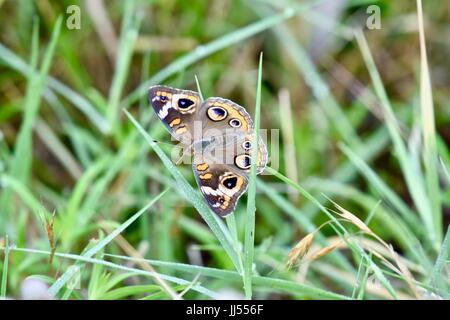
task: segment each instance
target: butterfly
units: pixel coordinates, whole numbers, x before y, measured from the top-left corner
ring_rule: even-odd
[[[148,88],[148,99],[158,117],[172,136],[188,148],[193,156],[192,167],[198,187],[212,211],[223,217],[233,212],[238,200],[248,187],[248,177],[252,161],[251,155],[255,137],[253,122],[245,108],[227,99],[216,97],[211,97],[202,102],[199,94],[195,91],[183,90],[161,85]],[[257,175],[264,170],[267,162],[267,149],[260,135],[256,163]]]

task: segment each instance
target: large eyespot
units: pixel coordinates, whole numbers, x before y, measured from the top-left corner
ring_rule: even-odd
[[[252,146],[252,145],[251,141],[246,140],[246,142],[245,140],[242,144],[242,146],[244,150],[250,150]]]
[[[237,128],[241,126],[241,121],[238,119],[234,118],[229,121],[230,126]]]
[[[234,189],[232,188],[236,187],[237,181],[238,180],[237,177],[231,177],[223,180],[222,184],[228,189]]]
[[[248,155],[242,154],[244,155],[239,155],[235,157],[235,165],[241,169],[249,169],[251,165],[251,157]]]
[[[220,121],[226,118],[228,114],[226,110],[227,109],[221,108],[223,107],[213,106],[215,107],[211,107],[207,110],[207,114],[209,118],[213,121]]]
[[[187,109],[193,105],[194,103],[195,102],[191,100],[186,98],[180,98],[178,101],[178,107],[181,109]]]

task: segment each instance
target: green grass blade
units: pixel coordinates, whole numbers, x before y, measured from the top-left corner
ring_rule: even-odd
[[[260,276],[253,276],[253,281],[254,285],[258,286],[262,286],[275,289],[284,292],[292,294],[295,293],[304,296],[309,296],[315,299],[347,300],[350,300],[351,298],[343,295],[328,291],[316,288],[297,282]]]
[[[423,148],[423,158],[428,195],[430,202],[433,216],[434,228],[436,235],[436,241],[440,242],[442,238],[442,233],[443,227],[441,201],[438,173],[438,162],[434,108],[433,104],[432,89],[428,64],[425,37],[422,8],[422,0],[417,0],[418,19],[420,44],[420,100],[421,110],[422,130],[424,147]]]
[[[420,223],[416,216],[407,206],[399,196],[373,171],[369,165],[364,162],[361,158],[348,147],[342,144],[339,146],[344,153],[366,179],[370,185],[374,187],[380,194],[384,198],[398,211],[409,225],[416,230],[420,227]]]
[[[31,47],[30,66],[32,70],[37,70],[38,66],[39,44],[39,20],[36,16],[33,20],[32,38]],[[31,74],[29,76],[29,80],[33,78]]]
[[[264,276],[257,276],[253,275],[253,284],[261,288],[267,287],[292,294],[309,295],[314,298],[318,299],[322,298],[329,299],[334,299],[345,300],[350,299],[349,297],[313,287],[312,286],[288,280],[280,279]],[[219,269],[173,262],[153,260],[144,260],[156,267],[164,267],[183,272],[189,273],[195,275],[200,274],[204,276],[220,279],[228,282],[229,281],[238,282],[243,280],[240,274],[234,271],[224,270]],[[107,254],[105,255],[129,261],[137,261],[137,259],[125,256]]]
[[[147,142],[153,149],[159,157],[166,168],[171,174],[179,187],[180,190],[187,200],[191,201],[194,206],[208,225],[221,244],[233,263],[237,271],[239,267],[239,261],[238,254],[234,249],[232,238],[228,230],[225,225],[216,214],[214,214],[206,204],[204,200],[193,188],[186,180],[176,167],[154,140],[140,125],[127,110],[123,110],[130,120]]]
[[[110,268],[122,271],[128,272],[132,272],[138,275],[148,276],[153,278],[158,277],[166,281],[181,285],[190,285],[191,282],[180,278],[159,273],[151,272],[138,269],[121,265],[107,261],[85,256],[87,255],[80,255],[60,253],[56,252],[54,256],[58,257],[79,261],[83,263],[87,263],[101,265]],[[207,296],[214,299],[218,299],[218,295],[214,292],[198,284],[191,287],[191,289]],[[15,248],[10,251],[25,252],[37,254],[49,255],[50,253],[46,251],[31,249],[19,248]],[[49,290],[53,289],[51,287]]]
[[[45,80],[47,76],[56,46],[61,29],[62,21],[62,17],[59,17],[55,24],[48,47],[45,53],[41,69],[38,73],[33,73],[28,80],[25,99],[23,107],[23,120],[17,138],[10,170],[10,175],[27,185],[31,169],[33,151],[32,137],[33,127],[39,110],[41,98],[45,87]],[[11,194],[11,190],[4,190],[0,199],[0,207],[2,211],[2,215],[0,215],[0,232],[5,232],[8,222],[12,207]],[[35,64],[37,60],[37,35],[37,24],[34,24],[33,39],[33,52],[31,55],[33,60],[32,64]]]
[[[134,44],[137,38],[140,23],[142,19],[141,15],[137,16],[135,13],[135,1],[127,1],[125,4],[125,12],[123,18],[122,32],[117,53],[117,58],[114,75],[109,95],[107,114],[107,118],[109,123],[109,129],[113,132],[119,113],[120,98],[126,79],[134,48]]]
[[[440,157],[440,162],[442,169],[444,173],[444,178],[445,176],[448,185],[450,185],[450,172],[446,165],[445,164],[443,159],[441,158]]]
[[[382,81],[372,56],[370,49],[362,31],[355,31],[356,38],[366,64],[375,89],[375,91],[380,100],[386,124],[394,147],[395,155],[398,159],[403,174],[415,205],[419,212],[426,229],[427,234],[437,250],[439,245],[438,240],[438,234],[435,227],[432,210],[424,187],[424,183],[422,173],[417,171],[402,139],[396,118]]]
[[[272,27],[294,16],[312,5],[314,1],[311,1],[295,8],[296,9],[290,8],[286,9],[281,13],[272,15],[223,36],[204,45],[199,46],[190,53],[179,58],[157,73],[147,81],[143,83],[127,97],[124,105],[127,106],[139,100],[141,96],[145,94],[149,86],[156,84],[161,83],[166,79],[202,59],[220,50],[242,41]]]
[[[8,276],[9,255],[9,249],[10,251],[9,244],[9,240],[7,235],[5,239],[4,255],[4,259],[2,271],[2,280],[0,290],[0,299],[5,299],[6,297],[7,284]]]
[[[284,212],[294,220],[298,225],[305,233],[309,233],[314,232],[317,228],[313,221],[293,204],[281,195],[273,188],[259,180],[257,180],[258,188],[270,199]],[[329,259],[342,268],[348,272],[352,272],[355,270],[352,266],[347,260],[345,256],[338,251],[334,251],[329,254]],[[316,237],[318,241],[321,245],[326,246],[328,243],[326,238],[320,230],[316,232]]]
[[[200,99],[203,103],[204,99],[204,98],[200,85],[197,75],[195,75],[195,80],[198,93],[200,97]]]
[[[251,167],[249,176],[247,210],[245,228],[244,251],[244,272],[243,277],[245,295],[247,299],[252,299],[252,275],[253,271],[254,249],[255,227],[256,201],[256,177],[257,161],[251,161]],[[254,126],[254,138],[251,159],[258,159],[259,130],[260,124],[261,100],[262,65],[263,59],[263,53],[261,52],[259,59],[255,109]]]
[[[42,63],[40,74],[41,77],[40,82],[41,87],[43,87],[45,83],[45,78],[47,77],[53,58],[56,47],[59,37],[61,30],[63,18],[62,16],[59,16],[55,23],[47,50],[46,50]]]
[[[349,247],[352,251],[369,261],[371,267],[375,275],[381,283],[392,296],[394,299],[398,299],[397,293],[388,280],[384,275],[379,267],[369,259],[367,254],[361,247],[357,242],[351,241],[347,241],[349,234],[343,225],[331,214],[329,210],[322,205],[319,201],[303,188],[271,167],[267,167],[266,169],[268,173],[272,174],[281,180],[285,182],[291,186],[316,205],[322,212],[326,214],[329,219],[335,223],[332,226],[335,231]]]
[[[64,213],[61,217],[58,227],[61,232],[61,243],[65,249],[69,249],[75,234],[70,231],[77,227],[77,214],[80,208],[83,196],[86,194],[90,187],[94,182],[95,177],[102,171],[106,169],[111,163],[111,157],[107,155],[99,159],[88,168],[78,180],[66,202]]]
[[[412,257],[416,257],[423,267],[431,270],[431,261],[428,257],[421,254],[422,247],[421,243],[410,229],[403,219],[390,209],[393,209],[384,205],[379,205],[380,201],[375,198],[370,196],[359,190],[344,184],[322,179],[311,179],[305,183],[308,187],[317,189],[327,194],[331,194],[334,196],[339,196],[348,199],[368,211],[365,223],[369,225],[370,220],[373,216],[377,222],[383,225],[388,232],[392,235],[392,239],[396,241],[402,250],[410,252]],[[376,206],[377,208],[375,213]]]
[[[106,132],[108,127],[106,120],[95,108],[89,101],[63,83],[52,77],[48,76],[46,80],[46,87],[60,94],[81,111],[100,132]],[[19,72],[25,76],[28,77],[32,76],[36,71],[18,56],[2,44],[0,42],[0,60],[4,62],[7,66]]]
[[[114,239],[118,235],[121,233],[135,221],[160,199],[169,189],[167,188],[160,193],[155,197],[144,207],[128,219],[112,232],[105,237],[101,240],[84,254],[87,257],[92,257]]]
[[[75,180],[79,179],[82,173],[82,170],[79,164],[73,155],[67,147],[63,143],[58,137],[50,125],[45,122],[45,121],[38,117],[35,122],[35,126],[36,132],[39,137],[42,141],[52,152],[61,164],[72,177]]]
[[[359,289],[357,295],[357,300],[361,300],[364,298],[366,285],[369,277],[370,269],[371,268],[366,267],[365,270],[364,274],[362,278],[363,279],[359,279]],[[365,260],[363,259],[361,259],[361,264],[363,264]],[[370,254],[369,257],[370,260],[372,258],[372,254]]]
[[[359,148],[355,149],[355,153],[357,153],[364,161],[369,162],[381,153],[385,149],[388,142],[388,136],[385,128],[380,128],[368,138],[364,140],[363,148]],[[333,174],[330,175],[330,180],[341,182],[349,182],[355,179],[357,175],[357,170],[356,172],[354,165],[350,161],[346,161],[337,168],[336,169]],[[306,214],[312,218],[320,211],[312,202],[308,202],[301,208]],[[325,200],[325,198],[318,198],[319,202],[323,203]]]
[[[311,89],[312,93],[317,100],[332,124],[340,135],[342,139],[351,145],[356,147],[361,144],[355,130],[336,100],[332,95],[327,83],[323,80],[320,74],[309,55],[286,26],[282,25],[276,25],[273,29],[276,38],[286,50],[287,54],[290,56],[298,70],[304,78],[306,83]],[[266,10],[257,6],[252,7],[261,17]]]
[[[238,273],[243,274],[244,267],[243,266],[243,260],[242,253],[241,244],[238,237],[238,232],[237,227],[236,218],[235,214],[230,214],[232,215],[228,215],[225,219],[226,219],[227,226],[232,236],[233,241],[234,249],[238,254],[239,264],[238,263],[239,268],[237,269]]]
[[[92,103],[75,91],[63,83],[52,77],[48,77],[47,82],[47,86],[65,98],[83,113],[93,126],[97,128],[101,133],[107,133],[109,126],[106,118],[96,110]]]
[[[90,188],[89,192],[87,193],[86,198],[77,214],[77,220],[76,222],[78,226],[83,226],[88,225],[96,211],[99,210],[98,205],[98,200],[108,189],[112,181],[136,154],[136,144],[137,133],[133,133],[123,140],[119,151],[115,155],[107,170],[95,180],[94,184]],[[78,235],[78,232],[74,233]]]
[[[151,117],[149,117],[153,114],[145,112],[148,107],[147,96],[142,96],[139,102],[139,117],[142,119],[144,126],[150,121]],[[143,56],[141,68],[141,74],[140,81],[143,82],[147,80],[150,76],[150,70],[151,54],[149,53]],[[144,116],[147,115],[147,117]]]
[[[88,250],[82,255],[85,258],[91,258],[113,240],[116,236],[122,232],[142,215],[168,191],[168,189],[165,189],[148,203],[148,204],[128,219],[112,232],[105,237]],[[49,294],[55,298],[59,292],[70,279],[73,275],[75,269],[73,265],[62,275],[61,275],[49,289]]]
[[[0,181],[6,189],[7,188],[16,193],[22,201],[30,210],[35,216],[37,222],[41,223],[45,221],[45,217],[51,216],[51,214],[41,203],[34,195],[29,189],[26,185],[16,178],[6,174],[1,177]]]
[[[155,285],[132,285],[118,288],[105,293],[99,298],[102,300],[119,300],[128,297],[136,295],[145,294],[160,293],[164,293],[159,286]]]
[[[447,260],[450,255],[450,226],[449,226],[445,235],[444,240],[441,246],[441,249],[434,265],[433,270],[432,279],[431,283],[435,289],[440,295],[446,299],[450,299],[450,292],[448,282],[442,279],[442,272],[444,267],[446,263],[448,264]]]

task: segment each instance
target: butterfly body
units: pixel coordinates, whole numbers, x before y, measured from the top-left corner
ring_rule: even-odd
[[[218,97],[209,98],[202,102],[198,93],[190,90],[182,90],[165,86],[152,86],[148,92],[148,99],[156,114],[173,137],[191,149],[193,156],[192,168],[199,188],[209,206],[216,214],[223,216],[232,213],[239,198],[247,189],[249,172],[252,161],[251,157],[254,140],[254,129],[252,119],[244,108],[229,100]],[[267,149],[261,137],[258,143],[258,156],[256,162],[258,175],[264,170],[267,160]]]

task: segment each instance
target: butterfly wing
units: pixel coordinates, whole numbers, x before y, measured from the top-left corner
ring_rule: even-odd
[[[148,95],[149,101],[157,115],[174,138],[188,145],[192,144],[194,157],[193,162],[193,170],[198,185],[206,201],[212,210],[221,217],[232,213],[240,196],[246,191],[248,183],[248,174],[251,164],[251,151],[254,139],[253,122],[250,116],[244,108],[229,100],[221,98],[209,98],[200,105],[200,98],[197,92],[186,90],[181,90],[165,86],[156,86],[149,88]],[[261,173],[264,169],[267,161],[267,149],[261,138],[258,144],[257,173]]]
[[[200,107],[199,111],[196,115],[196,120],[202,122],[203,136],[206,137],[217,135],[221,135],[225,133],[231,134],[235,133],[250,134],[253,130],[253,122],[247,111],[241,106],[230,100],[217,97],[212,97],[205,100]]]
[[[203,153],[194,150],[193,171],[198,185],[201,192],[210,208],[219,216],[223,217],[233,212],[238,200],[246,190],[248,185],[247,174],[229,165],[216,162],[212,157],[208,157]]]
[[[210,98],[203,103],[195,119],[202,123],[202,137],[195,139],[193,147],[193,169],[197,183],[210,208],[218,215],[225,216],[233,212],[238,200],[247,189],[248,181],[248,175],[251,165],[251,155],[254,142],[253,123],[249,115],[244,108],[229,100],[218,98]],[[261,137],[258,146],[257,173],[261,173],[264,169],[267,161],[267,149]]]
[[[217,97],[209,98],[203,102],[196,116],[195,121],[202,124],[201,136],[196,133],[195,142],[206,141],[209,143],[209,147],[213,152],[216,148],[218,154],[225,153],[222,157],[224,163],[237,167],[245,172],[249,172],[251,160],[251,150],[254,143],[254,127],[252,119],[246,110],[241,106],[229,100]],[[257,174],[261,173],[265,168],[267,161],[267,148],[261,136],[258,145]],[[215,162],[220,162],[217,158]]]
[[[190,145],[193,139],[193,121],[200,106],[200,98],[197,92],[186,90],[182,90],[165,86],[151,86],[148,91],[148,99],[158,117],[162,121],[166,128],[174,138],[185,143],[185,144]]]

